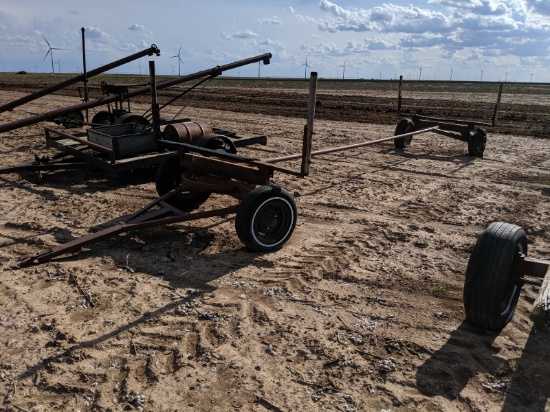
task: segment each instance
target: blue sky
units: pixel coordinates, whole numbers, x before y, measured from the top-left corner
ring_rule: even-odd
[[[406,79],[468,80],[550,82],[550,0],[427,0],[380,2],[365,0],[232,1],[228,0],[159,0],[155,2],[140,0],[96,0],[84,2],[70,0],[2,0],[0,4],[0,71],[51,72],[51,62],[43,35],[53,47],[65,49],[53,51],[55,71],[72,72],[82,71],[81,27],[85,27],[88,71],[156,44],[161,51],[161,57],[155,57],[157,73],[178,74],[178,59],[173,57],[181,47],[182,75],[268,52],[273,53],[272,64],[260,67],[261,77],[303,77],[306,58],[310,69],[318,72],[321,77],[370,78],[388,79],[401,75]],[[146,73],[148,56],[112,71],[118,73]],[[258,76],[258,65],[239,68],[225,74],[237,76]]]

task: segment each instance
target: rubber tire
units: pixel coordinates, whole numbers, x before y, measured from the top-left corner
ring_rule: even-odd
[[[107,111],[100,111],[94,115],[92,119],[92,123],[100,125],[112,125],[113,123],[113,116]]]
[[[265,185],[256,188],[250,192],[240,204],[236,214],[235,226],[238,237],[245,246],[253,251],[260,251],[265,252],[277,250],[292,236],[297,220],[297,209],[293,197],[285,190],[277,186]]]
[[[155,187],[160,197],[164,195],[176,187],[179,186],[182,180],[182,175],[186,170],[180,164],[180,160],[177,154],[173,154],[168,156],[160,163],[156,173],[155,182]],[[173,195],[166,199],[167,203],[181,210],[186,211],[192,210],[197,208],[205,202],[209,197],[211,193],[187,190]]]
[[[478,238],[469,260],[467,268],[463,296],[466,319],[479,327],[493,331],[500,331],[512,319],[519,297],[522,285],[521,274],[514,272],[514,261],[519,258],[519,252],[527,256],[527,238],[524,229],[512,224],[501,222],[494,222],[485,229]]]
[[[67,114],[63,123],[63,125],[66,129],[77,128],[81,127],[84,120],[84,118],[81,112],[79,111],[74,111]]]
[[[150,124],[148,120],[144,117],[140,115],[127,113],[124,113],[124,114],[118,117],[114,120],[113,124],[124,124],[131,123],[143,126],[150,126]]]
[[[477,157],[482,158],[484,151],[486,147],[486,131],[482,129],[478,129],[474,132],[470,133],[468,140],[468,153],[470,157]]]
[[[407,133],[414,125],[413,120],[405,118],[400,120],[396,126],[395,130],[394,135],[399,135]],[[412,141],[412,136],[407,137],[398,139],[394,139],[394,144],[396,148],[404,148],[410,145]]]

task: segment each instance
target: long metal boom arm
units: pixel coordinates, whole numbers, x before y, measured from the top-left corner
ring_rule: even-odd
[[[70,113],[114,102],[119,98],[115,95],[110,95],[102,98],[71,106],[57,109],[44,113],[0,125],[0,133],[6,132],[53,118],[66,115]],[[262,61],[265,64],[269,64],[272,54],[267,53],[261,55],[205,70],[157,83],[157,90],[167,88],[178,84],[208,76],[216,76],[220,75],[224,72],[242,66]],[[127,96],[129,98],[150,93],[150,86],[143,86],[129,92]]]
[[[87,78],[89,78],[138,59],[145,56],[150,56],[154,54],[160,55],[160,51],[157,46],[153,44],[152,46],[147,49],[95,69],[83,74],[76,76],[23,97],[0,106],[0,113],[4,112],[54,92],[76,83],[83,81]]]

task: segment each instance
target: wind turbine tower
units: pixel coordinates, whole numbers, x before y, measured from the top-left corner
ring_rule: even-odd
[[[181,63],[183,63],[183,62],[180,55],[181,51],[181,47],[180,45],[177,55],[171,56],[171,58],[178,58],[178,75],[181,76]]]
[[[53,50],[66,50],[61,48],[52,47],[44,35],[42,35],[44,39],[48,46],[48,50],[43,60],[44,62],[48,55],[49,54],[51,58],[52,76],[54,73],[54,67],[53,54]]]
[[[345,60],[344,64],[341,66],[339,66],[343,68],[343,72],[342,79],[346,78],[345,77],[346,65],[347,60]]]
[[[307,57],[305,63],[300,66],[300,67],[304,66],[304,77],[306,80],[307,76],[307,68],[310,68],[309,64],[308,66]]]

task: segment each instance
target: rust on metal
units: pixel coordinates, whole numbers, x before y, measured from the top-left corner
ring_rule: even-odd
[[[180,192],[184,188],[181,186],[152,202],[137,212],[121,223],[83,237],[58,246],[34,256],[29,257],[18,264],[19,267],[23,267],[46,262],[56,257],[79,250],[83,247],[118,234],[134,230],[160,226],[187,221],[196,220],[210,217],[223,216],[237,212],[237,206],[231,206],[224,208],[200,212],[186,213],[167,204],[165,200],[176,193]],[[158,205],[160,209],[151,210]]]
[[[435,126],[403,134],[379,139],[367,141],[359,143],[342,146],[314,151],[311,152],[311,157],[317,156],[325,154],[357,148],[380,143],[396,139],[397,138],[403,138],[405,137],[437,130],[439,126]],[[279,162],[298,159],[302,157],[301,153],[274,158],[266,159],[264,162],[269,164]]]
[[[529,276],[533,277],[544,278],[547,272],[550,267],[550,260],[546,260],[533,258],[521,254],[520,259],[517,259],[517,266],[516,270],[523,276]]]
[[[116,61],[100,67],[83,74],[79,75],[43,89],[13,101],[0,106],[0,113],[10,110],[13,110],[14,108],[52,93],[56,91],[77,83],[83,81],[87,83],[87,79],[135,60],[145,56],[150,56],[154,54],[160,55],[160,51],[157,46],[153,44],[151,47]]]
[[[207,124],[203,122],[185,122],[167,125],[164,130],[164,139],[174,142],[179,142],[191,144],[197,139],[202,136],[213,133],[213,129]]]
[[[0,133],[2,133],[41,122],[53,118],[64,116],[70,113],[112,103],[119,99],[118,95],[113,95],[71,106],[57,109],[44,113],[0,125]],[[272,57],[271,53],[266,53],[261,55],[205,70],[157,83],[157,90],[161,90],[178,84],[208,76],[215,77],[221,75],[223,72],[249,64],[262,61],[265,64],[269,64],[270,58]],[[128,92],[128,98],[144,95],[150,93],[150,86],[143,86]]]

